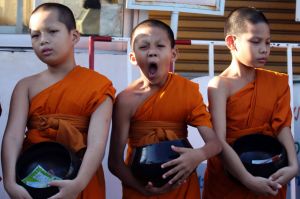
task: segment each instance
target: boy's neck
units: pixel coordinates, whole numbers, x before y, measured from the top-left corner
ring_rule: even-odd
[[[57,75],[61,74],[63,75],[68,73],[76,67],[76,64],[75,59],[74,61],[68,62],[62,64],[54,65],[47,65],[48,69],[48,70],[50,73],[55,75],[56,73]]]
[[[228,74],[229,76],[242,78],[245,79],[253,80],[255,77],[255,68],[253,67],[243,65],[239,63],[233,62],[231,62],[230,66],[227,68],[229,69]]]
[[[161,80],[161,81],[153,83],[149,82],[149,81],[146,77],[142,76],[141,79],[142,83],[142,87],[140,88],[145,89],[151,89],[149,90],[160,88],[164,86],[167,81],[169,75],[168,74],[162,79]]]

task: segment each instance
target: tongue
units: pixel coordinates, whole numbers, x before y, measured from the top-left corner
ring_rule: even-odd
[[[155,66],[150,66],[149,69],[149,77],[154,77],[157,70],[157,67]]]

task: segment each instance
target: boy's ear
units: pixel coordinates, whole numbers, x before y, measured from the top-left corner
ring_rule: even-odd
[[[176,61],[179,54],[178,48],[176,48],[176,45],[172,50],[172,62],[175,62]]]
[[[71,34],[73,43],[75,45],[80,39],[80,32],[79,34],[78,30],[74,29],[75,30],[71,30]]]
[[[235,39],[236,41],[236,36],[232,35],[227,35],[225,39],[226,45],[230,50],[236,50]]]
[[[131,64],[136,65],[137,65],[136,56],[135,58],[135,53],[134,52],[130,52],[129,57]]]

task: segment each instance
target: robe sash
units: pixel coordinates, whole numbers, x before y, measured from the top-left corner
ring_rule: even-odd
[[[136,147],[141,146],[148,144],[152,144],[167,140],[175,140],[181,138],[186,138],[187,136],[187,126],[186,124],[170,122],[160,121],[134,121],[131,125],[129,136],[129,142],[128,142],[132,147]]]
[[[28,122],[28,129],[37,129],[40,134],[35,136],[41,137],[40,136],[46,137],[51,136],[52,131],[48,129],[56,130],[56,136],[55,141],[60,143],[77,152],[85,148],[86,148],[87,133],[89,122],[89,117],[81,116],[77,116],[61,114],[51,114],[47,115],[35,116],[31,117]]]

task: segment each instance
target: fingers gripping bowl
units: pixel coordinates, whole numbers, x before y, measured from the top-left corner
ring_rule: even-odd
[[[179,154],[171,149],[172,145],[180,147],[192,148],[188,140],[186,139],[177,139],[179,140],[165,141],[154,144],[146,145],[141,147],[137,147],[134,154],[133,159],[131,166],[131,170],[133,174],[139,181],[145,185],[150,181],[155,187],[160,187],[167,183],[174,176],[170,176],[164,179],[162,176],[173,167],[161,168],[162,164],[171,160],[178,158]]]
[[[66,179],[71,179],[75,178],[77,174],[81,164],[81,160],[72,152],[62,145],[56,142],[40,142],[40,143],[33,145],[22,153],[19,157],[17,161],[16,168],[16,177],[17,183],[24,187],[34,199],[42,199],[50,197],[58,192],[58,188],[54,187],[48,186],[48,182],[53,180]]]
[[[250,135],[244,136],[236,140],[232,146],[238,155],[243,164],[249,173],[250,172],[253,176],[259,176],[267,178],[274,173],[279,169],[288,165],[287,155],[284,147],[276,138],[269,136],[261,134],[252,134]]]

